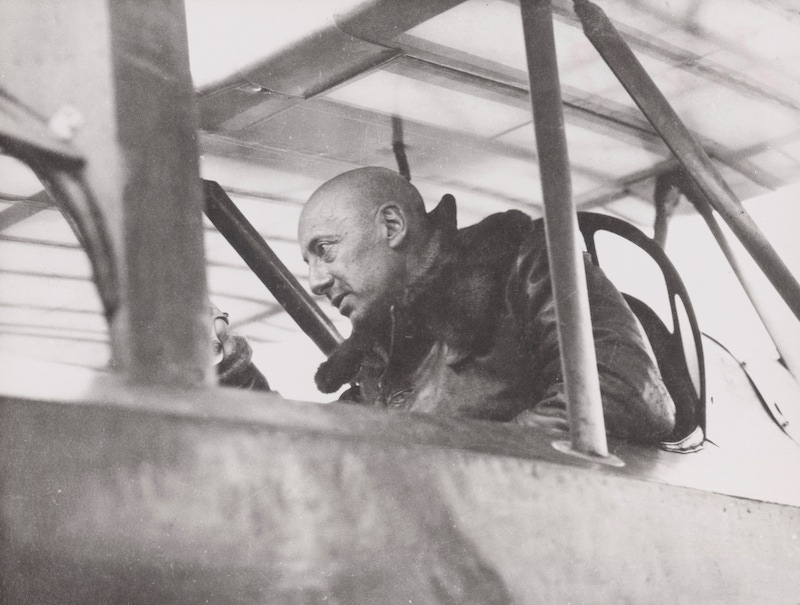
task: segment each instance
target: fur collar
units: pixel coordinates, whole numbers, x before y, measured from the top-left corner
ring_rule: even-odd
[[[420,262],[409,268],[409,283],[393,308],[391,363],[412,367],[435,340],[443,340],[457,353],[452,363],[457,363],[488,348],[503,308],[504,284],[523,239],[533,230],[533,222],[526,214],[515,210],[492,215],[475,225],[459,230],[456,226],[456,206],[454,197],[448,193],[427,216],[435,229]],[[370,335],[356,331],[332,353],[329,359],[321,364],[315,376],[317,386],[323,393],[332,393],[355,379],[366,354],[375,349],[375,339]]]

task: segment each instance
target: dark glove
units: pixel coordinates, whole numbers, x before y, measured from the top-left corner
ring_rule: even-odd
[[[266,379],[251,360],[252,350],[246,339],[241,336],[228,334],[221,344],[225,355],[216,367],[219,384],[223,386],[254,390],[267,391],[271,390]]]
[[[266,379],[252,362],[252,349],[244,337],[232,334],[229,330],[228,315],[220,311],[217,307],[211,304],[210,309],[212,321],[212,351],[213,361],[216,366],[219,384],[223,386],[254,390],[267,391],[271,390]]]

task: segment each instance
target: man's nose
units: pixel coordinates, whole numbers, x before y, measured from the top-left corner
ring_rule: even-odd
[[[324,295],[330,288],[333,282],[332,276],[330,274],[319,262],[312,260],[309,265],[309,285],[312,292],[316,295]]]

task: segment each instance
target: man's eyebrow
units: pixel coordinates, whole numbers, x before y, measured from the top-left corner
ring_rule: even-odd
[[[320,240],[325,238],[327,236],[321,235],[314,235],[308,242],[306,246],[302,251],[303,260],[307,263],[308,261],[308,253],[315,254],[316,247]]]
[[[304,254],[307,250],[307,252],[313,252],[317,244],[321,238],[323,236],[317,235],[311,238],[308,242],[305,249]]]

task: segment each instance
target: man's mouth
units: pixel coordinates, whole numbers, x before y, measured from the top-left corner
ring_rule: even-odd
[[[352,309],[346,301],[348,293],[344,293],[338,295],[331,299],[332,305],[337,308],[340,314],[346,317],[348,317]]]
[[[331,299],[331,304],[338,309],[339,309],[341,304],[343,300],[346,296],[346,293],[342,293],[335,296]]]

